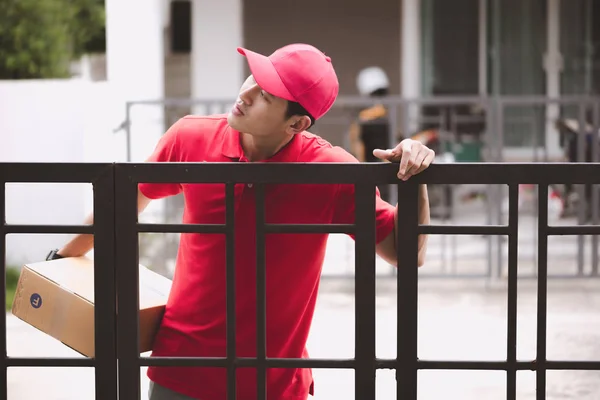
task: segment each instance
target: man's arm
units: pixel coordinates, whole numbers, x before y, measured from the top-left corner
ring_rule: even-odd
[[[58,255],[62,257],[78,257],[86,254],[93,249],[94,241],[93,235],[89,234],[80,234],[76,236],[57,252]],[[138,189],[138,195],[137,199],[138,213],[139,214],[147,207],[151,200],[147,197]],[[90,214],[84,221],[85,226],[93,224],[93,214]]]
[[[372,153],[380,159],[400,163],[398,174],[398,178],[404,181],[428,168],[433,161],[436,153],[420,142],[409,139],[405,139],[393,149],[389,150],[376,149]],[[377,245],[376,250],[380,256],[393,265],[397,265],[397,257],[396,241],[398,226],[398,216],[400,212],[413,211],[411,210],[399,210],[397,205],[394,214],[394,230],[383,240]],[[430,224],[430,212],[428,194],[426,185],[420,185],[418,202],[419,206],[419,224]],[[418,240],[418,267],[422,266],[425,261],[428,235],[419,235]]]
[[[394,216],[394,230],[376,246],[376,250],[377,254],[389,263],[393,265],[397,265],[397,258],[396,239],[398,232],[398,206],[396,205]],[[418,201],[419,207],[419,213],[418,220],[420,225],[428,225],[430,222],[430,211],[428,194],[426,185],[419,185],[419,197]],[[424,265],[426,255],[428,235],[419,235],[418,240],[418,268]]]
[[[181,118],[167,130],[167,132],[161,137],[156,146],[153,153],[146,159],[146,162],[182,162],[179,152],[178,138],[180,130],[185,123],[185,118]],[[152,199],[157,199],[178,194],[182,188],[179,183],[164,183],[156,184],[140,183],[138,186],[138,194],[137,198],[138,214],[142,213],[148,205]],[[94,247],[94,239],[92,234],[81,234],[76,236],[56,253],[62,257],[75,257],[82,256],[89,252]],[[89,215],[85,220],[85,224],[93,224],[93,215]],[[140,188],[144,191],[145,195],[141,192]]]

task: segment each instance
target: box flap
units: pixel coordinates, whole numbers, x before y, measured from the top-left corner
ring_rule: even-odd
[[[94,259],[87,257],[74,257],[28,264],[24,267],[34,271],[68,291],[74,293],[92,303],[94,299]],[[150,270],[143,265],[139,265],[140,295],[140,306],[142,309],[148,307],[164,305],[165,300],[168,296],[171,286],[171,280],[155,272]]]
[[[56,284],[62,288],[70,292],[75,293],[81,297],[93,303],[94,296],[93,275],[93,260],[86,257],[77,257],[75,258],[69,258],[26,264],[25,267],[35,272]]]

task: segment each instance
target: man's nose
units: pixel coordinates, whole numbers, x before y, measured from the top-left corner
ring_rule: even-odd
[[[255,84],[240,93],[240,98],[247,106],[251,105],[255,97],[260,89],[259,89],[258,85]]]

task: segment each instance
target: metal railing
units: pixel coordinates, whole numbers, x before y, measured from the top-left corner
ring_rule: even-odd
[[[0,400],[7,400],[7,367],[93,367],[95,371],[95,387],[96,399],[116,399],[118,376],[116,372],[117,329],[115,312],[116,306],[115,270],[114,265],[116,252],[115,231],[115,192],[114,165],[108,164],[0,164],[0,219],[3,223],[0,227],[0,261],[1,265],[0,282],[1,291],[0,304],[2,310],[6,309],[5,283],[6,234],[23,233],[50,234],[55,233],[94,233],[95,258],[94,267],[94,295],[95,313],[94,317],[95,339],[95,358],[16,358],[7,356],[6,325],[6,318],[0,318]],[[93,208],[95,221],[93,226],[42,225],[6,225],[6,186],[8,182],[47,183],[93,183]]]
[[[600,125],[600,96],[582,95],[572,95],[555,98],[535,95],[511,96],[480,96],[459,95],[410,98],[395,96],[372,98],[353,96],[340,96],[332,106],[332,110],[310,130],[329,140],[329,129],[336,125],[348,125],[356,119],[360,110],[380,103],[388,108],[389,132],[389,145],[395,145],[399,135],[406,137],[425,127],[437,127],[443,130],[442,141],[451,144],[459,143],[462,135],[474,135],[485,148],[485,161],[496,162],[505,160],[506,148],[516,148],[531,149],[531,153],[519,156],[532,159],[527,161],[549,161],[555,156],[549,152],[557,143],[547,143],[544,136],[548,129],[557,129],[555,125],[561,119],[568,118],[577,120],[582,137],[585,130],[584,121],[598,129]],[[124,131],[126,138],[126,159],[131,162],[133,146],[132,127],[141,122],[149,123],[135,119],[134,111],[145,107],[162,107],[166,115],[153,123],[160,124],[160,131],[164,131],[180,118],[191,113],[202,115],[225,113],[229,111],[235,99],[210,99],[165,98],[133,101],[125,103],[125,119],[115,132]],[[522,143],[511,143],[510,135],[517,131],[526,131],[523,136],[527,139]],[[578,147],[578,159],[583,162],[584,154],[583,147]],[[583,141],[579,141],[577,146],[583,146]],[[517,110],[522,112],[510,113]]]
[[[408,136],[424,129],[438,129],[440,140],[435,149],[440,156],[467,143],[479,149],[477,162],[554,162],[566,158],[568,151],[564,145],[566,136],[559,126],[567,117],[576,124],[574,131],[570,132],[573,162],[600,161],[600,96],[564,96],[557,98],[538,96],[442,96],[415,98],[392,96],[377,99],[349,96],[339,96],[328,115],[321,120],[310,130],[333,143],[347,147],[345,140],[350,124],[355,121],[359,110],[375,104],[384,104],[388,111],[390,147],[398,143],[399,136]],[[140,144],[140,134],[146,135],[147,124],[158,124],[156,131],[162,133],[178,119],[189,113],[227,113],[234,100],[174,98],[130,102],[126,104],[126,119],[123,125],[127,142],[127,160],[131,160],[131,151]],[[488,237],[481,257],[487,264],[478,271],[462,271],[456,268],[455,255],[459,246],[455,237],[443,238],[439,260],[440,271],[426,277],[469,277],[489,279],[498,277],[506,272],[506,262],[500,237]],[[554,188],[561,192],[570,192],[570,196],[565,195],[565,214],[572,213],[578,224],[600,224],[600,186],[574,185]],[[432,218],[443,223],[461,222],[455,217],[457,202],[454,194],[471,190],[465,186],[441,184],[431,186]],[[502,205],[508,193],[497,185],[490,184],[476,190],[484,199],[487,224],[501,224],[507,217]],[[585,277],[589,259],[592,270],[597,271],[600,262],[594,253],[599,244],[597,235],[587,241],[580,235],[576,239],[577,267],[569,275],[576,278]],[[167,222],[183,213],[181,199],[167,203],[161,220]],[[174,258],[177,240],[173,239],[159,255]],[[141,109],[149,111],[164,110],[164,118],[159,118],[153,123],[145,119],[160,113],[135,114]],[[586,144],[589,129],[599,133],[592,136],[591,143]],[[151,258],[154,262],[166,264],[174,260]],[[591,156],[586,158],[586,146],[591,148]],[[571,198],[578,198],[576,205],[571,205]],[[392,190],[392,204],[397,200]],[[394,275],[394,268],[389,268],[389,274]],[[137,124],[143,125],[136,131]]]
[[[0,209],[5,222],[4,185],[8,182],[91,182],[94,187],[95,224],[91,226],[29,226],[1,224],[0,256],[4,256],[6,234],[14,233],[93,233],[95,237],[95,317],[96,359],[14,358],[6,356],[6,323],[0,318],[0,400],[7,399],[7,368],[39,366],[84,366],[96,368],[96,399],[140,399],[140,366],[209,366],[227,369],[228,400],[235,399],[235,373],[237,368],[257,368],[257,399],[265,399],[267,368],[341,368],[355,370],[355,393],[357,399],[375,399],[376,369],[394,369],[397,375],[397,399],[417,400],[417,374],[419,370],[501,370],[507,373],[507,399],[516,399],[516,371],[525,370],[537,371],[536,399],[546,399],[546,372],[550,370],[600,370],[600,361],[547,360],[547,323],[548,237],[554,235],[600,235],[600,226],[548,226],[548,185],[555,183],[600,184],[600,164],[470,164],[436,165],[407,182],[398,182],[396,176],[397,164],[304,164],[284,163],[162,164],[0,164]],[[351,233],[356,234],[355,357],[351,359],[273,359],[266,356],[265,235],[285,232],[304,233]],[[508,295],[506,359],[494,361],[440,361],[419,359],[417,352],[418,285],[417,240],[419,234],[442,235],[508,235]],[[227,354],[220,358],[139,357],[138,234],[163,231],[226,234],[227,306]],[[403,215],[396,240],[399,257],[397,280],[397,356],[394,360],[377,358],[375,351],[375,186],[379,184],[397,184],[398,203]],[[236,358],[235,331],[235,265],[233,188],[236,183],[254,183],[256,200],[257,354],[255,358]],[[507,224],[476,226],[418,225],[418,183],[435,184],[486,184],[509,185],[509,216]],[[137,186],[139,182],[226,183],[226,224],[139,224],[137,220]],[[265,223],[265,185],[280,184],[355,184],[356,213],[354,224],[334,225],[285,225]],[[519,194],[518,185],[524,183],[539,185],[538,234],[537,354],[535,360],[517,360],[518,206]],[[5,279],[2,273],[0,284],[4,289]]]

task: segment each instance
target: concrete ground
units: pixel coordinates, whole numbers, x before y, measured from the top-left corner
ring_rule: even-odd
[[[487,285],[479,281],[436,281],[421,282],[419,293],[419,358],[429,360],[502,360],[506,353],[506,286],[502,283]],[[548,312],[548,360],[600,360],[600,282],[596,281],[551,281],[549,285]],[[348,358],[354,356],[354,311],[353,288],[349,280],[327,280],[323,284],[308,346],[311,356],[317,358]],[[49,400],[81,400],[94,398],[93,370],[81,368],[15,368],[8,371],[8,399],[23,400],[43,398]],[[419,400],[453,399],[470,400],[505,398],[505,375],[501,372],[445,371],[425,371],[419,373]],[[46,356],[69,357],[77,355],[70,349],[8,314],[8,356]],[[600,398],[600,372],[548,372],[547,399],[595,400]],[[377,357],[394,359],[396,351],[396,324],[395,285],[391,279],[378,280],[377,314]],[[524,360],[535,359],[536,339],[536,289],[533,281],[520,282],[518,305],[518,358]],[[315,370],[316,400],[353,399],[353,372],[342,370]],[[395,399],[395,378],[392,371],[379,371],[377,375],[377,400]],[[535,399],[535,372],[518,372],[518,400]],[[144,375],[142,393],[146,392],[147,382]]]
[[[506,356],[507,292],[505,279],[454,279],[421,279],[419,286],[419,322],[418,357],[427,360],[503,360]],[[547,354],[549,360],[600,360],[600,279],[580,279],[552,280],[548,283]],[[353,279],[323,279],[308,348],[311,356],[317,358],[350,358],[354,356],[354,295]],[[94,398],[93,370],[81,368],[15,368],[8,371],[8,400],[85,400]],[[491,371],[420,371],[419,376],[419,400],[485,400],[505,399],[505,373]],[[487,265],[485,237],[432,237],[430,241],[430,257],[419,274],[485,272]],[[394,359],[396,352],[396,296],[395,279],[390,278],[390,267],[379,259],[377,266],[377,357]],[[72,357],[78,355],[62,344],[7,314],[7,335],[8,355],[14,357],[25,356]],[[570,371],[550,371],[547,375],[547,399],[600,400],[600,372]],[[531,360],[535,358],[536,342],[537,285],[535,280],[520,278],[518,294],[518,359]],[[354,399],[354,376],[351,370],[315,370],[315,400]],[[330,241],[324,268],[325,276],[348,276],[354,269],[353,246],[351,239],[335,234]],[[575,272],[577,239],[573,237],[551,238],[548,261],[550,272]],[[519,262],[520,271],[524,274],[533,273],[535,264],[535,220],[525,215],[521,219]],[[395,378],[393,371],[378,371],[376,400],[396,399]],[[522,371],[517,376],[517,400],[535,400],[535,373]],[[453,223],[485,223],[482,214],[462,217]],[[147,381],[142,370],[142,400],[147,390]],[[456,261],[452,269],[452,255]]]

